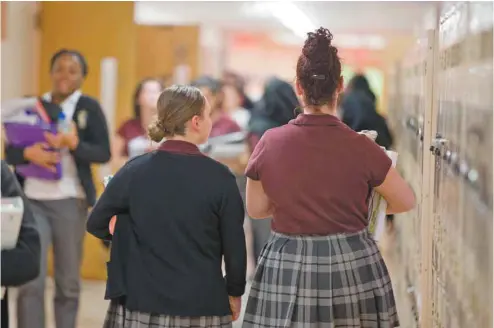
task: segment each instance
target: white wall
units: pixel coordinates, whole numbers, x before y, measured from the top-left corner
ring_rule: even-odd
[[[39,38],[39,34],[36,30],[35,23],[35,17],[38,6],[38,2],[7,2],[6,25],[6,37],[1,43],[1,98],[3,100],[26,95],[38,95],[38,90]]]

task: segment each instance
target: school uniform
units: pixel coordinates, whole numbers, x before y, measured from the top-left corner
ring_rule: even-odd
[[[371,190],[383,182],[391,166],[391,160],[372,140],[351,130],[336,117],[329,115],[301,115],[286,125],[267,131],[257,145],[250,159],[246,172],[250,179],[261,181],[265,192],[274,205],[271,236],[261,254],[247,304],[243,327],[353,327],[395,327],[399,325],[390,277],[376,244],[368,232],[368,200]]]
[[[51,103],[51,93],[43,95],[43,101],[48,104],[45,108],[53,123],[61,111],[75,122],[80,142],[75,150],[61,149],[60,153],[62,169],[62,176],[60,180],[47,180],[30,177],[24,178],[24,192],[29,199],[36,217],[41,241],[41,273],[38,278],[20,288],[18,300],[18,328],[45,328],[44,296],[47,267],[47,255],[49,247],[52,243],[55,267],[54,274],[56,288],[54,309],[57,328],[75,328],[79,302],[80,286],[80,269],[88,206],[94,205],[96,198],[96,191],[91,170],[91,164],[108,162],[111,157],[108,131],[105,117],[99,104],[96,100],[76,91],[58,106]],[[25,149],[7,146],[6,157],[9,164],[16,165],[27,163],[22,154]]]
[[[113,238],[117,239],[119,243],[112,243],[112,253],[108,268],[107,297],[111,300],[104,326],[108,328],[179,327],[231,327],[231,313],[227,296],[240,296],[244,293],[246,281],[246,248],[243,228],[244,210],[242,200],[233,175],[227,167],[202,154],[196,145],[182,141],[167,140],[163,143],[158,150],[136,157],[125,164],[111,180],[89,216],[87,230],[96,237],[107,240],[112,238],[109,232],[109,221],[115,215],[119,215]],[[226,276],[221,275],[222,256],[225,262]]]
[[[36,278],[39,274],[40,266],[40,240],[33,213],[31,210],[30,205],[14,175],[9,168],[6,162],[1,160],[1,197],[22,197],[24,205],[24,210],[17,243],[15,248],[1,251],[1,287],[16,287]],[[1,304],[1,328],[9,328],[8,289],[2,297]]]

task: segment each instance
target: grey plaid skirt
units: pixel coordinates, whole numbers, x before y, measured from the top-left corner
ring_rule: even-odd
[[[144,313],[136,311],[130,311],[116,301],[111,301],[104,323],[103,328],[187,328],[232,328],[232,319],[231,315],[223,316],[184,317],[164,315]]]
[[[243,328],[321,327],[370,328],[395,327],[399,325],[391,281],[387,269],[376,244],[366,229],[354,234],[340,234],[328,236],[289,236],[273,232],[268,242],[262,251],[252,285],[244,317]]]

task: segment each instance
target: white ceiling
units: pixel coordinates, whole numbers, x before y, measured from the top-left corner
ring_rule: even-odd
[[[428,9],[432,6],[434,2],[362,2],[350,1],[346,2],[330,1],[296,1],[295,4],[318,26],[325,26],[335,33],[409,33],[422,19]],[[141,24],[202,24],[223,27],[253,30],[257,29],[270,30],[281,30],[285,28],[268,11],[257,8],[259,4],[268,1],[135,1],[136,21]]]

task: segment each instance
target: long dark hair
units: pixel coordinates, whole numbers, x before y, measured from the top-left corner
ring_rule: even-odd
[[[140,118],[141,114],[141,107],[139,103],[139,98],[141,94],[146,83],[151,82],[158,82],[160,85],[162,90],[164,88],[161,80],[156,78],[146,78],[142,80],[137,84],[134,94],[133,99],[134,118]]]
[[[349,81],[348,86],[349,91],[352,92],[352,91],[365,93],[374,103],[376,101],[376,97],[373,91],[371,90],[370,85],[365,75],[359,74],[357,74]]]
[[[264,92],[261,100],[256,108],[256,113],[268,118],[279,126],[286,124],[295,117],[295,111],[300,105],[292,85],[287,82],[275,77],[272,77],[266,82]]]

